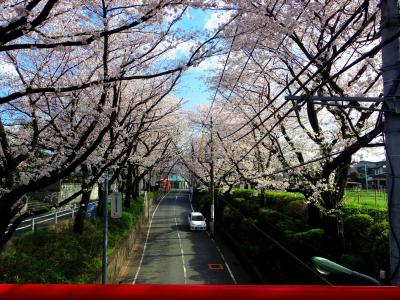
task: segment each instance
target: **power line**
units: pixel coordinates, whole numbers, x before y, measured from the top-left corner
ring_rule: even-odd
[[[288,89],[290,85],[297,81],[302,74],[316,61],[321,54],[325,52],[344,30],[348,28],[349,25],[364,8],[366,2],[364,2],[354,13],[343,25],[333,36],[328,43],[323,46],[317,53],[295,77],[291,79],[281,91],[262,109],[254,116],[244,124],[242,125],[236,130],[223,138],[229,137],[235,134],[255,120],[259,115],[267,109]],[[318,68],[316,72],[311,76],[303,83],[299,87],[294,94],[298,93],[300,91],[317,75],[326,68],[327,64],[324,64]],[[327,61],[332,62],[344,49],[344,45]],[[347,45],[357,36],[355,34],[344,44]],[[269,117],[261,122],[257,127],[262,125],[271,117]],[[279,107],[282,107],[290,101],[286,101]],[[255,129],[253,129],[249,132],[240,137],[242,138]]]
[[[231,90],[229,96],[224,100],[228,102],[233,92],[245,69],[246,68],[248,63],[252,57],[252,55],[259,40],[259,37],[254,45],[248,56],[248,58],[238,77],[235,82],[234,86]],[[265,70],[265,69],[269,64],[271,62],[272,58],[268,58],[270,59],[264,65],[261,69],[260,73],[253,81],[251,85],[254,85],[258,79]],[[305,4],[305,5],[303,9],[300,13],[296,18],[296,22],[299,19],[308,6],[310,2],[310,0]],[[285,34],[283,38],[280,42],[278,46],[276,47],[275,51],[278,51],[281,46],[284,42],[285,40],[288,36],[288,34]],[[243,97],[243,98],[247,95],[247,91]],[[222,109],[222,107],[220,111],[219,113],[221,113]]]
[[[228,52],[223,68],[216,90],[214,95],[209,109],[205,119],[205,122],[207,122],[207,120],[214,104],[216,97],[218,93],[219,88],[223,78],[227,64],[229,60],[232,49],[236,38],[239,26],[239,23],[238,23],[235,30],[232,40],[231,45]],[[204,126],[204,123],[203,124]]]

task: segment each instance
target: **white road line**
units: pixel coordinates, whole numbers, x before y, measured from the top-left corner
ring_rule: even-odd
[[[187,274],[185,262],[184,253],[183,249],[182,244],[181,238],[179,232],[178,225],[176,217],[175,218],[175,223],[177,231],[177,233],[179,241],[180,248],[182,259],[183,268],[185,284],[187,284]]]
[[[163,196],[160,200],[160,201],[156,207],[152,215],[147,233],[145,242],[138,268],[133,281],[132,284],[135,284],[139,273],[140,271],[144,256],[147,245],[149,235],[153,219],[156,212],[158,208],[161,203],[161,202],[168,194],[167,192],[167,194]]]
[[[230,268],[229,265],[226,260],[222,252],[219,247],[216,243],[214,239],[211,239],[210,233],[206,232],[207,234],[210,238],[214,244],[222,259],[231,277],[234,284],[237,284],[237,282],[233,274],[233,273]]]
[[[178,198],[178,196],[176,196],[175,199],[175,205],[174,210],[175,222],[177,233],[178,238],[179,242],[181,255],[182,259],[183,268],[184,276],[184,281],[186,285],[187,283],[187,274],[185,261],[183,248],[181,239],[178,226],[176,215],[176,202]],[[179,193],[180,195],[180,192]]]

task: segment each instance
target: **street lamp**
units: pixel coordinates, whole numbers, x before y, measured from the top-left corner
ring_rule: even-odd
[[[331,261],[322,257],[312,257],[312,262],[317,271],[321,274],[326,276],[328,275],[335,274],[340,275],[340,274],[353,276],[359,278],[363,279],[371,283],[371,285],[381,285],[379,281],[371,277],[366,275],[350,269]]]

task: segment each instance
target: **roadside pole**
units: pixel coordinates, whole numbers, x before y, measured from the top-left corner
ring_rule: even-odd
[[[390,229],[389,246],[390,244],[390,263],[391,285],[400,285],[400,274],[399,270],[400,266],[400,198],[400,121],[400,101],[398,97],[400,96],[400,67],[399,38],[386,45],[382,50],[382,70],[384,86],[385,107],[390,112],[385,112],[385,129],[384,133],[386,149],[387,173],[387,188],[389,215]],[[381,30],[382,42],[386,41],[396,34],[400,28],[400,20],[398,4],[398,0],[381,0],[380,4],[381,10]]]
[[[104,223],[103,232],[103,247],[102,268],[102,284],[106,284],[107,282],[107,259],[108,237],[108,171],[106,171],[105,174],[103,184],[103,199],[104,203],[102,204],[104,205],[103,210],[103,225]]]
[[[211,115],[210,126],[210,131],[211,129],[210,136],[210,166],[211,196],[212,203],[211,206],[211,210],[210,231],[210,236],[215,239],[214,229],[215,231],[215,219],[214,221],[215,213],[215,201],[214,172],[214,158],[213,131],[213,124],[212,117]]]

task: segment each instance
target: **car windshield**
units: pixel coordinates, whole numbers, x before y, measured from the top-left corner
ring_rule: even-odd
[[[202,221],[205,219],[203,218],[205,217],[201,216],[195,215],[197,216],[192,216],[192,221]]]

